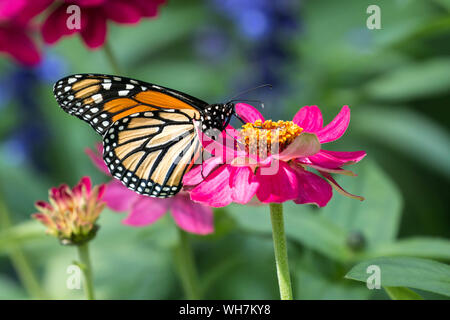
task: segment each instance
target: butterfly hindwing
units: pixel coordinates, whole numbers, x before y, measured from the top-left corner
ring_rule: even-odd
[[[130,115],[114,122],[105,134],[103,139],[104,149],[104,159],[112,175],[121,181],[127,187],[141,194],[156,197],[168,197],[177,193],[182,188],[182,178],[184,174],[193,163],[200,151],[200,142],[197,137],[192,118],[188,110],[168,109],[164,111],[147,111]]]

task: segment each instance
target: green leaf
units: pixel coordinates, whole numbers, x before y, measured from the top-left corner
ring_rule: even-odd
[[[403,239],[392,243],[382,244],[376,247],[372,250],[366,253],[365,257],[395,256],[411,256],[423,258],[450,260],[450,240],[442,238],[413,237],[415,238]]]
[[[450,296],[450,266],[431,260],[408,257],[384,257],[364,261],[356,265],[347,273],[346,278],[365,282],[371,274],[366,272],[368,267],[374,265],[380,267],[380,278],[382,287],[408,287]]]
[[[450,77],[447,76],[450,74],[450,59],[435,59],[418,64],[413,64],[402,67],[378,78],[368,84],[365,89],[370,96],[377,99],[394,100],[403,100],[412,99],[434,95],[447,92],[450,88]]]
[[[45,229],[41,224],[36,221],[27,221],[2,231],[0,231],[0,254],[7,250],[10,245],[18,245],[26,243],[40,239],[46,238]]]
[[[423,300],[423,299],[420,295],[413,291],[407,288],[403,287],[384,287],[384,289],[389,296],[392,300]]]
[[[428,168],[434,169],[438,173],[450,177],[450,147],[450,137],[446,130],[431,120],[425,117],[405,108],[394,107],[388,108],[375,106],[366,108],[360,112],[353,112],[352,127],[355,133],[368,137],[377,141],[384,146],[388,146],[397,151],[403,152],[412,159],[421,163]]]
[[[393,182],[383,171],[378,165],[369,159],[364,159],[361,163],[355,166],[358,177],[338,177],[341,185],[347,190],[353,193],[364,196],[366,200],[361,202],[343,196],[339,194],[335,193],[333,198],[327,206],[321,210],[321,215],[347,232],[359,232],[363,234],[366,243],[368,247],[384,243],[392,242],[396,237],[401,213],[402,203],[402,199],[399,191]]]
[[[368,299],[371,293],[367,288],[346,282],[341,280],[327,278],[327,276],[310,270],[298,268],[296,271],[296,275],[294,285],[295,291],[294,296],[296,299],[313,300],[363,300]]]
[[[448,11],[450,12],[450,0],[432,0],[436,3],[442,6]]]

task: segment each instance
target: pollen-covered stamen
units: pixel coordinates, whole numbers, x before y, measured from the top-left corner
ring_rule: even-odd
[[[280,152],[288,146],[296,137],[300,135],[303,129],[291,121],[284,121],[280,120],[276,122],[269,120],[262,122],[261,120],[257,120],[253,123],[247,123],[242,126],[240,141],[244,144],[247,152],[254,154],[258,154],[267,151],[267,155],[275,152],[274,147],[275,146],[277,152]]]

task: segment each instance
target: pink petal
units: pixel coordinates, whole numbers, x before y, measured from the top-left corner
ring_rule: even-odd
[[[100,153],[96,153],[92,150],[89,148],[87,148],[86,147],[85,152],[91,159],[94,164],[99,170],[108,175],[110,175],[108,168],[103,159],[100,155],[102,152],[102,148],[101,144],[97,144],[100,145],[101,149]]]
[[[53,199],[57,199],[55,198],[58,197],[59,193],[59,188],[53,187],[49,189],[49,197]]]
[[[86,27],[81,31],[81,35],[86,45],[91,49],[95,49],[103,45],[106,39],[107,27],[106,19],[103,13],[94,8],[85,10],[86,14],[81,18],[86,17],[87,21]]]
[[[278,161],[279,168],[277,173],[272,175],[264,174],[259,167],[256,172],[257,181],[259,182],[259,187],[256,193],[259,200],[264,203],[281,203],[287,201],[296,199],[298,195],[298,185],[297,176],[292,168],[283,161]]]
[[[365,151],[345,152],[337,152],[325,150],[321,150],[320,152],[312,156],[306,157],[302,157],[295,160],[301,163],[307,165],[310,167],[320,170],[328,172],[332,172],[344,174],[355,175],[348,170],[341,170],[340,168],[343,166],[353,164],[363,159],[366,155]]]
[[[183,184],[186,186],[195,186],[204,181],[207,176],[217,167],[222,163],[221,157],[211,157],[195,167],[186,173],[183,178]]]
[[[324,171],[324,172],[340,174],[350,176],[356,176],[356,174],[350,170],[346,170],[338,168],[328,168],[317,165],[311,164],[306,164],[307,167],[315,169],[319,171]],[[305,164],[304,163],[299,161],[293,160],[296,162],[301,164]]]
[[[5,28],[0,29],[0,51],[9,53],[12,57],[20,63],[27,66],[33,66],[39,63],[41,59],[41,57],[37,47],[31,38],[26,33],[25,29],[15,27],[13,28]]]
[[[84,7],[97,6],[109,1],[110,0],[73,0],[70,2],[73,2],[80,6]]]
[[[171,206],[172,215],[177,225],[184,230],[192,233],[204,235],[214,232],[213,213],[211,208],[194,202],[190,200],[188,195],[180,194],[174,197]]]
[[[358,151],[346,152],[334,151],[322,150],[318,154],[313,156],[309,157],[311,161],[326,167],[333,168],[340,167],[344,165],[348,165],[356,163],[362,160],[366,155],[366,151]]]
[[[240,167],[232,169],[230,178],[232,190],[232,195],[231,195],[233,202],[244,204],[248,203],[254,196],[259,186],[259,183],[256,178],[252,171],[249,167]]]
[[[191,200],[195,201],[200,202],[213,207],[222,207],[227,205],[232,202],[232,191],[230,187],[230,174],[232,169],[230,165],[224,165],[221,166],[207,176],[205,180],[190,191]]]
[[[38,220],[43,224],[48,227],[50,227],[54,225],[54,223],[50,218],[50,217],[45,214],[39,213],[35,213],[31,215],[33,216],[32,217]]]
[[[133,205],[130,214],[121,222],[124,224],[137,227],[144,226],[151,224],[158,220],[163,215],[167,212],[171,201],[171,199],[163,199],[141,196]]]
[[[50,197],[58,203],[60,203],[64,201],[67,196],[68,192],[70,189],[68,185],[64,184],[63,184],[58,187],[54,188],[51,188],[49,192],[50,193]]]
[[[27,4],[27,0],[15,0],[13,1],[9,0],[1,0],[0,3],[0,19],[4,20],[12,18],[20,12]]]
[[[82,177],[79,183],[72,188],[72,192],[75,196],[80,198],[86,196],[84,195],[89,196],[91,191],[91,181],[89,177],[85,176],[86,177]]]
[[[328,125],[321,129],[316,132],[319,139],[321,143],[325,143],[337,140],[344,134],[349,124],[350,120],[350,111],[349,106],[345,105],[338,114]]]
[[[292,143],[288,145],[289,146],[278,155],[274,155],[273,157],[285,161],[300,157],[306,157],[311,156],[319,152],[321,147],[319,140],[315,134],[311,133],[303,133],[296,137]]]
[[[35,204],[35,205],[38,209],[39,210],[44,209],[48,210],[52,210],[53,208],[50,204],[44,201],[37,201]]]
[[[50,6],[53,2],[53,0],[35,0],[31,1],[25,1],[27,2],[25,8],[18,13],[15,17],[15,21],[24,24],[28,23],[34,17],[39,14]],[[11,2],[17,2],[17,0],[13,0],[15,1],[8,1]]]
[[[296,165],[294,163],[292,167],[295,172],[297,176],[298,186],[298,195],[294,202],[298,204],[307,204],[311,203],[316,204],[320,207],[324,207],[328,203],[332,196],[332,187],[326,181],[315,174],[307,171]]]
[[[337,192],[345,196],[362,201],[366,199],[364,197],[355,195],[348,192],[343,189],[334,179],[329,173],[321,171],[319,171],[321,175],[325,177],[334,188]]]
[[[237,103],[235,107],[235,110],[238,115],[246,122],[250,122],[252,123],[256,121],[256,120],[260,120],[264,122],[265,120],[261,113],[256,109],[252,106],[244,103]]]
[[[78,185],[81,189],[83,186],[86,191],[88,195],[89,194],[91,190],[92,183],[91,182],[90,177],[86,176],[82,177]]]
[[[136,23],[140,20],[141,14],[137,7],[133,4],[127,1],[115,0],[110,0],[106,5],[102,7],[107,17],[115,22],[120,23],[126,24],[127,23],[132,24]]]
[[[41,31],[44,42],[48,44],[53,44],[60,40],[63,36],[70,35],[79,31],[80,30],[74,29],[68,29],[66,23],[67,19],[67,15],[66,11],[67,5],[60,5],[47,17],[41,28]],[[84,15],[82,14],[81,20],[83,24]]]
[[[98,187],[97,201],[101,200],[104,194],[106,189],[106,185],[104,184],[103,184]]]
[[[317,106],[313,105],[314,106],[305,106],[299,110],[293,118],[293,122],[302,128],[303,128],[305,132],[309,132],[313,133],[317,131],[322,128],[323,124],[323,120],[322,115],[320,110]]]
[[[132,206],[140,197],[144,197],[130,190],[124,186],[121,182],[117,180],[113,180],[107,184],[107,187],[103,196],[103,200],[109,208],[115,211],[120,212],[128,211]]]

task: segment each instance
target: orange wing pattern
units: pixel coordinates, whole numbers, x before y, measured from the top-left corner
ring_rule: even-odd
[[[79,74],[66,77],[57,82],[54,87],[54,94],[61,107],[67,112],[74,115],[87,122],[99,133],[103,135],[112,124],[118,120],[136,113],[168,109],[188,110],[193,119],[199,119],[200,115],[199,111],[207,105],[207,103],[174,90],[151,84],[127,78],[104,75],[83,75]]]

